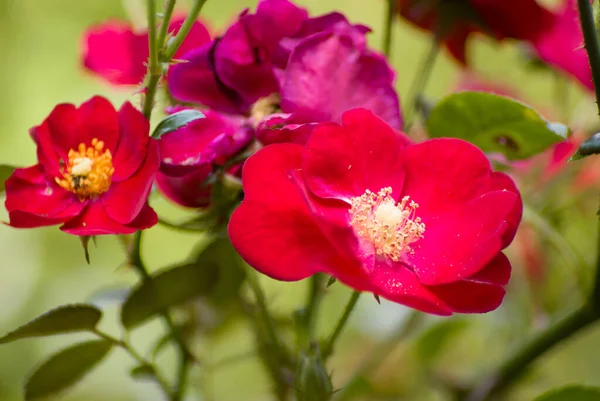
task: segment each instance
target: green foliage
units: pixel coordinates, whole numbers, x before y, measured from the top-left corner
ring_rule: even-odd
[[[571,386],[552,390],[536,398],[535,401],[596,401],[600,400],[600,388],[577,386]]]
[[[330,378],[320,357],[320,352],[316,349],[310,349],[307,355],[301,355],[297,364],[296,375],[294,383],[295,395],[297,401],[330,401],[333,395],[333,386]]]
[[[440,101],[431,111],[426,126],[429,136],[433,138],[448,137],[458,138],[466,140],[481,148],[485,152],[501,152],[510,160],[525,159],[543,151],[552,145],[565,140],[570,130],[562,124],[548,122],[532,108],[509,98],[485,92],[461,92],[448,96]]]
[[[67,333],[87,331],[93,331],[100,320],[102,316],[102,311],[91,305],[77,304],[58,307],[48,312],[14,330],[0,338],[0,344],[2,344],[25,338],[46,336]]]
[[[200,296],[208,294],[213,287],[218,277],[218,270],[209,264],[190,263],[164,271],[144,282],[132,291],[123,305],[121,311],[121,322],[125,328],[131,329],[140,325],[171,307],[184,303]]]
[[[0,164],[0,193],[5,191],[5,183],[7,179],[11,176],[15,169],[15,167],[6,165]]]
[[[453,319],[445,319],[427,329],[419,338],[415,344],[417,354],[424,364],[430,364],[438,357],[452,339],[455,336],[468,327],[468,323],[465,319],[455,318]]]
[[[594,154],[600,154],[600,133],[596,133],[590,138],[582,143],[578,149],[576,153],[571,160],[578,160]]]
[[[155,372],[152,366],[146,365],[141,365],[135,367],[131,369],[130,374],[131,377],[137,380],[153,380],[154,378]]]
[[[113,344],[109,341],[105,340],[94,340],[86,342],[80,343],[65,349],[55,354],[39,366],[27,381],[24,392],[26,401],[34,400],[52,395],[73,385],[81,379],[101,361],[109,352],[112,348]]]
[[[205,115],[201,112],[197,110],[191,109],[187,109],[170,115],[160,122],[156,127],[152,135],[153,138],[158,139],[164,135],[168,133],[176,130],[187,125],[192,122],[199,119],[205,118]]]

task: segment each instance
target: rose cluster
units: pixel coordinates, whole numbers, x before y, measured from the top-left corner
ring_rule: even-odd
[[[154,183],[163,195],[183,207],[206,208],[213,202],[211,178],[217,169],[243,180],[243,202],[232,214],[227,228],[234,247],[251,266],[270,277],[286,281],[300,280],[317,273],[326,273],[349,286],[432,314],[482,313],[495,309],[502,301],[512,266],[502,251],[511,243],[521,218],[523,201],[509,176],[493,171],[487,158],[477,147],[459,139],[438,139],[415,143],[404,134],[400,103],[394,85],[395,73],[384,56],[367,45],[368,26],[353,24],[339,12],[314,17],[288,0],[261,0],[254,12],[246,10],[221,34],[212,36],[203,24],[196,22],[166,71],[162,84],[170,103],[163,111],[168,115],[189,108],[199,108],[205,116],[156,139],[150,137],[149,121],[128,102],[117,111],[103,98],[95,97],[78,107],[68,104],[58,105],[43,123],[30,131],[37,148],[38,165],[16,170],[6,184],[6,205],[14,228],[62,224],[61,229],[74,235],[127,234],[156,225],[157,215],[147,202]],[[558,29],[557,16],[527,0],[517,21],[498,1],[431,2],[399,0],[399,14],[422,27],[433,30],[461,62],[466,63],[464,41],[471,32],[493,33],[493,37],[526,40],[538,47],[545,60],[543,41],[548,26]],[[113,85],[129,87],[143,83],[148,55],[148,35],[118,21],[93,27],[85,36],[84,67]],[[454,19],[446,32],[436,31],[444,7],[459,5],[476,13],[479,23]],[[176,33],[184,20],[175,19],[168,31]]]

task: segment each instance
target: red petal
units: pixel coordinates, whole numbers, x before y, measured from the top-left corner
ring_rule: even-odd
[[[128,178],[137,171],[146,156],[147,152],[149,129],[149,123],[142,113],[135,108],[129,102],[125,102],[118,113],[119,129],[119,141],[113,156],[113,163],[115,171],[112,177],[113,182],[118,182]]]
[[[505,295],[505,291],[503,287],[496,285],[465,281],[461,281],[456,283],[432,287],[428,288],[446,302],[452,309],[455,313],[485,313],[496,309],[501,303]]]
[[[29,213],[16,210],[17,211],[9,212],[9,217],[10,221],[9,226],[17,228],[30,228],[47,226],[56,225],[64,222],[71,217],[55,218],[46,218],[35,215]]]
[[[513,180],[506,174],[499,172],[493,172],[491,176],[491,180],[488,191],[507,190],[517,195],[517,201],[515,202],[513,207],[506,219],[508,226],[504,235],[503,236],[503,248],[507,247],[513,240],[522,218],[523,208],[523,202],[520,194]]]
[[[406,148],[406,176],[403,193],[419,204],[418,214],[425,213],[435,216],[460,206],[480,194],[482,188],[486,188],[490,179],[491,169],[488,159],[477,147],[463,140],[446,138],[429,140]]]
[[[422,238],[413,244],[413,254],[407,255],[406,259],[420,279],[425,285],[436,285],[454,282],[473,275],[480,271],[499,253],[503,246],[502,237],[507,227],[506,219],[518,198],[514,193],[507,191],[495,191],[487,194],[466,203],[461,207],[451,212],[440,215],[429,216],[425,220],[426,228]]]
[[[509,260],[503,253],[499,253],[483,270],[464,280],[481,283],[486,283],[504,286],[509,282],[511,271],[511,265]]]
[[[387,266],[377,266],[371,275],[371,279],[375,288],[375,293],[391,301],[399,303],[424,312],[440,315],[451,315],[452,311],[448,306],[427,287],[423,286],[414,273],[405,268],[394,269]]]
[[[137,85],[142,81],[146,72],[146,68],[144,64],[148,58],[148,44],[147,33],[136,35],[128,24],[119,22],[110,22],[93,28],[86,32],[84,39],[84,63],[85,67],[112,83],[118,85]]]
[[[210,205],[211,199],[212,186],[203,187],[203,184],[212,172],[212,166],[208,164],[197,167],[195,171],[186,175],[174,177],[163,174],[159,172],[156,176],[156,183],[159,190],[165,197],[178,204],[185,207],[198,208]]]
[[[12,176],[6,182],[6,196],[5,207],[9,213],[16,212],[23,212],[43,218],[53,218],[57,219],[68,218],[77,215],[85,207],[85,202],[80,202],[74,194],[65,190],[52,181],[47,181],[43,171],[42,167],[40,164],[24,169],[16,169]]]
[[[102,206],[102,202],[90,202],[87,208],[80,215],[64,224],[60,229],[65,232],[75,235],[84,236],[111,234],[130,234],[140,229],[147,228],[157,223],[157,217],[153,210],[146,204],[144,204],[138,215],[131,223],[124,225],[118,223],[111,219]]]
[[[146,203],[156,173],[160,163],[159,158],[158,145],[154,139],[150,139],[148,145],[148,152],[145,160],[138,171],[132,176],[126,180],[112,184],[109,190],[100,198],[108,215],[115,221],[122,224],[128,224],[138,215]]]
[[[71,124],[75,124],[75,136],[68,138],[58,138],[63,135],[63,129],[59,132],[52,132],[53,136],[53,142],[57,144],[60,143],[71,148],[76,149],[79,144],[83,143],[90,147],[93,138],[103,141],[105,144],[104,149],[109,150],[114,154],[115,149],[119,138],[119,124],[118,115],[112,104],[105,98],[98,96],[94,96],[78,108],[76,121],[71,121]]]
[[[59,157],[53,147],[49,126],[47,120],[39,126],[35,127],[30,130],[30,133],[37,145],[37,157],[39,162],[42,166],[48,180],[54,180],[55,177],[62,178],[60,163],[59,160],[64,157]]]
[[[311,191],[319,197],[347,200],[353,197],[362,195],[367,189],[376,192],[385,187],[392,187],[396,195],[400,194],[405,174],[403,166],[403,149],[406,144],[406,139],[391,128],[382,120],[369,111],[362,109],[356,109],[343,114],[343,127],[336,124],[324,124],[316,128],[307,143],[303,163],[307,184]]]

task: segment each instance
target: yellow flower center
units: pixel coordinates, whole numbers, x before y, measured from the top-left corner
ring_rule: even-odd
[[[91,146],[87,147],[84,143],[80,143],[77,150],[71,149],[68,154],[68,160],[63,174],[63,178],[56,178],[56,183],[63,188],[78,195],[81,200],[102,194],[110,188],[111,182],[111,178],[114,172],[112,157],[110,150],[104,150],[104,142],[94,138],[92,141]]]
[[[359,238],[369,241],[378,256],[388,258],[396,262],[400,261],[402,256],[413,251],[410,245],[424,236],[425,225],[416,214],[418,204],[410,200],[409,196],[405,196],[398,204],[392,197],[392,188],[386,187],[375,193],[368,190],[361,196],[352,198],[350,213],[351,219],[350,224]]]

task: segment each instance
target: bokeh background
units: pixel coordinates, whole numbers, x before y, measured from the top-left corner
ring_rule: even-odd
[[[445,383],[470,383],[520,344],[536,330],[571,311],[581,300],[594,258],[596,191],[586,191],[574,200],[565,180],[556,182],[550,194],[568,203],[545,231],[562,245],[542,240],[542,252],[553,255],[547,278],[533,285],[527,278],[519,249],[511,249],[515,270],[506,303],[497,311],[484,316],[461,317],[443,329],[439,319],[429,318],[425,324],[443,333],[454,332],[454,336],[428,331],[429,338],[418,331],[412,337],[386,350],[387,359],[357,385],[370,387],[375,394],[364,400],[445,400]],[[113,89],[85,71],[80,60],[82,35],[87,26],[110,19],[131,19],[142,26],[145,18],[141,0],[0,0],[0,163],[25,166],[35,163],[35,149],[27,130],[42,121],[56,104],[63,102],[80,103],[96,93],[107,97],[118,104],[125,100],[139,102],[133,91]],[[136,275],[123,266],[126,252],[116,237],[103,237],[90,247],[91,264],[86,264],[78,238],[61,233],[56,227],[21,231],[0,225],[0,334],[60,304],[91,301],[101,303],[107,312],[101,327],[118,335],[117,306],[109,299],[96,294],[110,288],[116,293],[135,283]],[[594,118],[593,99],[581,91],[577,84],[567,84],[568,97],[564,97],[564,81],[558,84],[555,74],[528,68],[517,45],[508,43],[501,46],[481,37],[469,44],[475,71],[488,79],[515,87],[527,100],[549,116],[575,125]],[[252,352],[252,339],[245,322],[239,319],[215,335],[197,340],[198,353],[211,369],[194,369],[189,400],[248,401],[269,400],[269,384]],[[583,333],[541,359],[508,399],[527,401],[547,388],[569,383],[600,384],[600,326]],[[341,387],[369,359],[376,344],[386,340],[411,312],[401,306],[376,302],[371,296],[364,296],[332,362],[336,386]],[[160,400],[160,392],[149,383],[135,382],[128,376],[134,361],[117,349],[96,371],[59,399],[93,401]],[[44,339],[25,340],[0,346],[0,401],[22,400],[21,387],[29,371],[54,350],[84,338],[71,335]],[[380,47],[385,2],[381,0],[297,0],[315,15],[339,9],[353,22],[371,26],[370,44]],[[406,94],[418,67],[418,60],[429,44],[427,35],[400,22],[395,28],[392,62],[397,71],[397,87],[401,97]],[[184,259],[202,238],[157,226],[148,232],[143,252],[146,262],[154,270]],[[264,278],[271,308],[283,315],[291,313],[305,298],[306,283],[277,283]],[[246,7],[255,7],[256,0],[208,0],[201,16],[216,33]],[[457,84],[462,72],[445,53],[440,58],[426,92],[432,100],[449,93]],[[319,321],[319,332],[328,333],[351,291],[337,283],[329,291]],[[159,321],[134,330],[131,341],[143,352],[164,330]],[[157,196],[151,201],[161,215],[174,219],[186,215]],[[159,359],[160,367],[169,372],[174,371],[175,355],[168,350]],[[566,166],[567,177],[581,166]],[[0,219],[7,220],[6,211],[1,210]],[[188,3],[180,0],[182,12]],[[534,209],[545,201],[537,199]],[[427,356],[433,348],[435,355]]]

